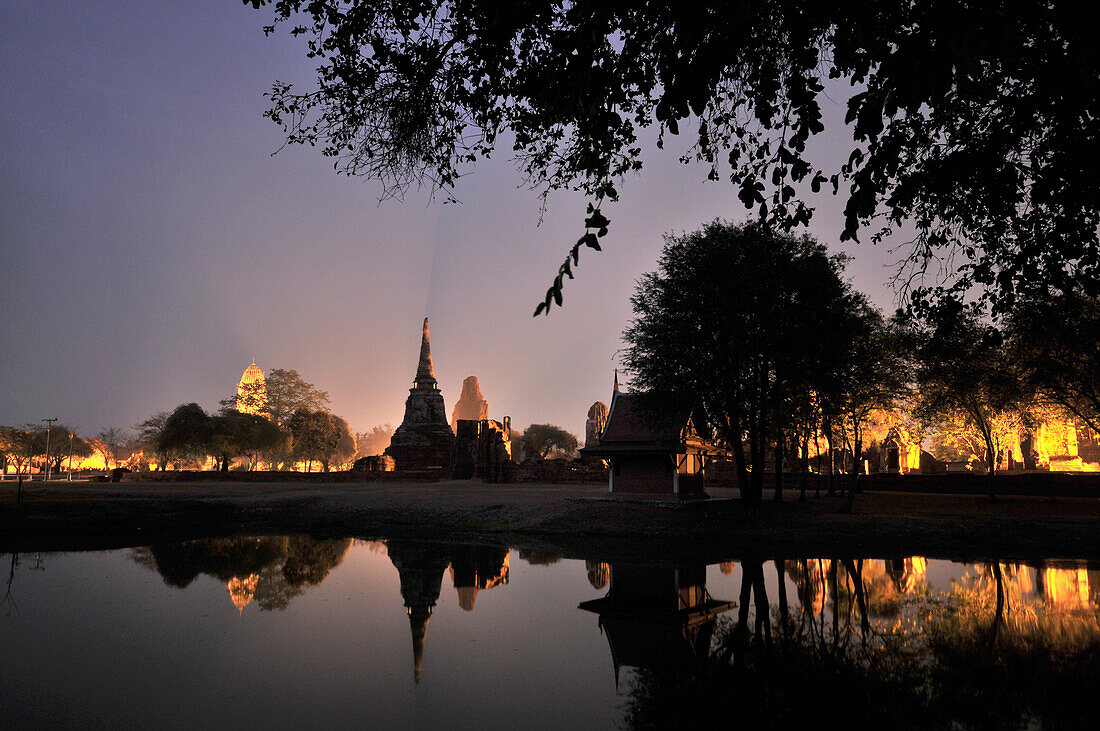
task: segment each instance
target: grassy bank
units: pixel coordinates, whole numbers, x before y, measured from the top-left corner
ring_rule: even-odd
[[[107,485],[53,483],[24,485],[24,503],[16,505],[14,483],[0,484],[0,551],[82,550],[124,547],[234,534],[308,534],[373,538],[414,538],[500,544],[556,551],[566,556],[612,560],[727,560],[741,557],[852,556],[924,556],[966,559],[1035,560],[1057,558],[1100,559],[1100,499],[1009,496],[992,504],[979,495],[869,491],[857,497],[852,514],[840,513],[838,498],[794,499],[745,509],[728,490],[713,490],[720,499],[682,505],[610,498],[602,486],[484,485],[477,483],[410,484],[371,481],[320,483],[126,483]]]

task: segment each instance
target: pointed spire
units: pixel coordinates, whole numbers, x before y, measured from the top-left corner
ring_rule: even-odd
[[[423,658],[427,627],[431,612],[430,607],[426,610],[419,608],[414,609],[410,608],[408,613],[412,635],[414,663],[414,681],[417,685],[422,674]]]
[[[434,385],[436,382],[431,356],[430,347],[430,338],[428,318],[425,318],[423,324],[422,341],[418,366],[415,380],[417,387],[423,387],[426,385]]]
[[[614,374],[614,379],[613,392],[619,392],[620,390],[618,378],[617,369],[615,369]]]

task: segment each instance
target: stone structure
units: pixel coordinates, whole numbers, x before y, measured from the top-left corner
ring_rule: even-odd
[[[487,483],[504,482],[506,466],[511,459],[510,418],[506,416],[503,423],[486,419],[477,421],[460,419],[457,425],[451,469],[452,476],[457,479],[467,479],[476,477]]]
[[[244,371],[237,388],[237,411],[249,414],[262,415],[266,414],[267,400],[266,382],[264,372],[253,361]]]
[[[444,400],[435,377],[431,358],[428,319],[424,318],[421,349],[416,375],[406,403],[404,418],[392,437],[385,454],[394,458],[397,470],[440,470],[450,465],[455,435],[446,417]]]
[[[451,426],[457,435],[459,420],[467,420],[480,421],[489,419],[488,404],[481,393],[478,380],[476,376],[471,375],[464,379],[460,396],[453,409],[451,420]]]
[[[593,447],[598,445],[600,437],[607,423],[608,409],[606,405],[601,401],[597,401],[589,409],[586,422],[584,447]]]

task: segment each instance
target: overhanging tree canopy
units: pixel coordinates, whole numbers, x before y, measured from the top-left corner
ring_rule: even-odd
[[[290,143],[318,145],[347,173],[379,179],[390,196],[424,183],[447,194],[459,176],[492,152],[505,131],[521,171],[540,190],[575,188],[592,198],[584,235],[575,244],[535,314],[561,303],[563,279],[572,277],[582,246],[598,249],[609,222],[601,210],[624,175],[643,167],[638,129],[654,125],[674,136],[688,119],[694,138],[686,156],[710,166],[710,178],[729,177],[744,205],[781,229],[807,224],[812,214],[811,195],[824,189],[847,194],[843,239],[874,238],[907,223],[917,228],[902,271],[919,274],[937,260],[946,262],[951,278],[929,290],[956,296],[978,285],[996,313],[1005,311],[1018,293],[1039,281],[1066,289],[1074,275],[1100,289],[1100,202],[1094,176],[1100,154],[1099,63],[1083,4],[1042,1],[1018,4],[953,0],[855,0],[837,3],[773,0],[748,3],[615,0],[411,0],[243,0],[255,7],[273,5],[275,22],[308,39],[308,56],[317,63],[317,87],[303,92],[277,81],[268,116],[284,127]],[[852,82],[846,117],[852,153],[839,169],[821,169],[807,152],[807,142],[824,131],[821,101],[829,79]]]

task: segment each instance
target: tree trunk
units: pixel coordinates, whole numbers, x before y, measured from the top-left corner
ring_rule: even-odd
[[[744,442],[739,419],[733,418],[730,422],[731,442],[734,448],[734,457],[736,468],[738,485],[741,495],[742,502],[748,503],[747,496],[752,489],[750,482],[750,476],[746,464],[744,449]]]
[[[820,441],[819,437],[820,433],[819,422],[815,417],[814,426],[814,438],[816,457],[818,460],[818,471],[815,475],[815,498],[820,498],[820,474],[821,466],[820,445]]]
[[[991,502],[996,501],[995,478],[996,463],[995,460],[996,456],[991,434],[983,430],[983,436],[986,442],[989,483],[989,498]]]
[[[773,499],[776,502],[782,502],[783,480],[783,463],[784,441],[784,436],[781,431],[777,436],[774,452],[775,464],[775,485]]]
[[[784,568],[785,563],[783,559],[776,558],[774,562],[777,574],[777,578],[778,606],[781,625],[785,632],[787,626],[789,613]]]
[[[862,560],[858,561],[858,565],[849,558],[843,562],[847,570],[853,581],[854,591],[857,600],[857,604],[860,614],[860,624],[861,628],[864,633],[864,640],[866,640],[866,634],[870,628],[869,617],[861,571],[862,567]]]
[[[800,496],[798,500],[803,501],[806,499],[806,492],[808,476],[808,463],[809,457],[808,453],[809,437],[809,429],[808,427],[801,432],[801,464]]]

